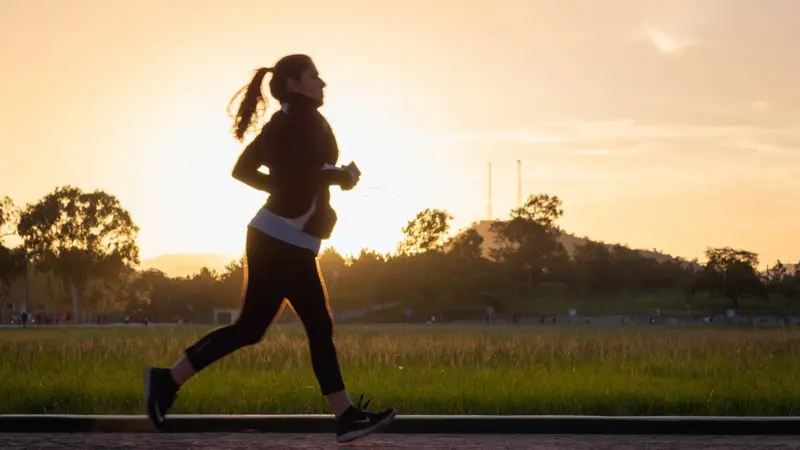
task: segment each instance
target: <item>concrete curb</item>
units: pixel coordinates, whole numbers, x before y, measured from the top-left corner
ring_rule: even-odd
[[[800,417],[691,417],[659,416],[655,417],[607,416],[454,416],[406,415],[400,416],[380,432],[386,433],[487,434],[583,434],[734,435],[800,435]],[[184,433],[217,432],[330,433],[334,431],[332,416],[328,415],[181,415],[169,415],[165,432]],[[113,415],[107,416],[34,414],[30,415],[0,415],[0,433],[146,433],[156,431],[144,415],[129,416]]]

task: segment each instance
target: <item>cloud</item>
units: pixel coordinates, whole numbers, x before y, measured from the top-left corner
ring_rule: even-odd
[[[660,53],[666,56],[676,56],[682,53],[688,48],[697,45],[697,41],[687,37],[681,37],[674,33],[668,32],[662,29],[647,25],[643,27],[642,33],[647,41]]]
[[[743,139],[725,143],[723,146],[727,148],[732,148],[742,150],[751,151],[765,156],[794,158],[800,156],[800,149],[796,146],[787,146],[775,144],[754,140]]]
[[[613,152],[612,150],[608,149],[594,148],[596,149],[587,149],[577,150],[570,152],[574,155],[582,156],[599,157],[610,156]]]
[[[736,151],[769,157],[788,158],[800,157],[800,128],[768,128],[749,125],[699,125],[675,123],[639,123],[631,119],[623,118],[618,120],[598,121],[586,121],[580,120],[548,122],[536,128],[482,131],[449,131],[428,133],[424,138],[428,143],[459,142],[485,144],[527,144],[566,152],[571,155],[596,158],[627,155],[632,156],[658,153],[671,148],[670,152],[693,149],[693,151],[713,152],[715,148],[725,153]]]
[[[695,138],[737,138],[741,139],[761,137],[770,137],[796,139],[800,138],[800,128],[763,128],[747,125],[725,125],[717,126],[665,123],[657,124],[639,124],[631,119],[622,119],[606,121],[570,121],[552,122],[548,124],[552,129],[549,134],[561,142],[593,140],[597,141],[619,139]]]
[[[544,134],[531,129],[514,129],[512,130],[476,131],[463,131],[437,132],[430,135],[434,139],[440,141],[459,142],[457,141],[503,143],[501,142],[544,144],[555,143],[560,142],[560,138]]]

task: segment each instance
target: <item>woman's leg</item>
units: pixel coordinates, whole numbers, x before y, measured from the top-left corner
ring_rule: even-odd
[[[258,343],[283,306],[285,294],[285,266],[282,262],[282,246],[276,245],[276,241],[255,230],[248,229],[247,242],[247,256],[245,264],[245,277],[243,291],[243,306],[239,317],[235,323],[212,331],[186,350],[184,356],[170,369],[148,367],[145,374],[145,390],[147,413],[157,427],[164,423],[165,415],[174,403],[179,387],[194,375],[218,360],[240,348]]]
[[[299,255],[292,266],[295,273],[294,280],[290,286],[288,296],[290,303],[302,322],[307,334],[311,358],[312,366],[321,389],[322,393],[326,397],[335,416],[339,418],[352,404],[344,384],[333,339],[333,320],[330,314],[327,291],[315,257],[311,253],[298,248]]]
[[[282,308],[283,302],[283,297],[268,289],[250,288],[254,285],[251,281],[248,285],[244,305],[239,318],[235,323],[215,330],[206,335],[186,350],[185,354],[169,369],[173,379],[179,386],[186,382],[197,373],[222,358],[245,346],[253,345],[259,342]]]
[[[353,405],[348,395],[343,381],[333,340],[333,323],[329,308],[326,288],[316,258],[309,252],[299,253],[292,267],[295,274],[289,287],[288,299],[303,323],[307,334],[313,368],[323,395],[325,395],[336,418],[336,432],[339,442],[346,442],[365,436],[390,422],[398,412],[393,407],[376,413],[363,411],[361,405]]]
[[[186,350],[185,355],[173,367],[171,371],[173,378],[179,385],[184,383],[196,373],[240,348],[258,343],[261,339],[282,308],[286,293],[283,288],[284,278],[276,261],[280,259],[280,252],[269,238],[257,231],[248,230],[248,248],[245,266],[245,277],[243,291],[243,305],[239,318],[232,324],[212,331]]]

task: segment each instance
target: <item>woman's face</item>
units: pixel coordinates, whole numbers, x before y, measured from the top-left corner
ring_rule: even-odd
[[[287,90],[291,93],[299,93],[322,103],[324,96],[323,90],[326,84],[319,76],[319,74],[313,63],[309,67],[302,72],[299,80],[289,77],[287,83]]]

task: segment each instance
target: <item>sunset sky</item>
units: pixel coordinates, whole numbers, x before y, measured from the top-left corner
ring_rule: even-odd
[[[759,252],[763,263],[800,259],[800,1],[793,0],[549,0],[294,0],[290,1],[108,0],[0,0],[0,196],[9,195],[19,204],[33,202],[59,185],[72,184],[87,190],[100,188],[119,197],[141,228],[139,242],[143,259],[167,253],[241,252],[247,224],[266,196],[232,179],[229,172],[242,147],[230,134],[227,102],[259,66],[270,66],[285,53],[311,54],[328,84],[323,112],[336,130],[344,164],[355,159],[364,174],[357,190],[332,194],[340,220],[330,244],[348,254],[363,247],[392,252],[401,237],[401,226],[427,206],[450,210],[456,229],[487,216],[487,163],[494,164],[494,217],[503,218],[516,203],[516,159],[523,160],[523,193],[552,193],[564,199],[563,228],[572,233],[691,258],[701,256],[706,246],[731,246]]]

